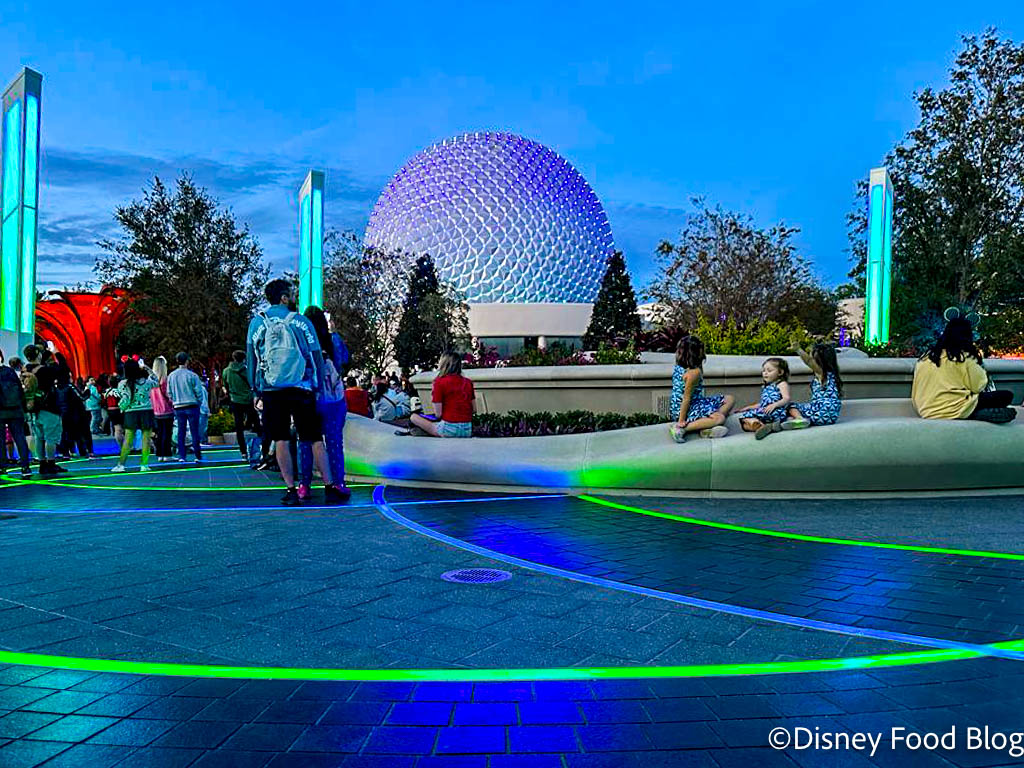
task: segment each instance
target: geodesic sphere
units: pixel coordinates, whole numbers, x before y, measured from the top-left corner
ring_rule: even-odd
[[[613,240],[606,214],[589,184],[564,158],[534,141],[507,133],[477,133],[451,138],[427,148],[408,161],[383,190],[371,214],[364,238],[364,245],[401,250],[413,256],[428,253],[434,258],[440,280],[454,285],[471,303],[587,303],[595,301],[607,260],[613,250]]]

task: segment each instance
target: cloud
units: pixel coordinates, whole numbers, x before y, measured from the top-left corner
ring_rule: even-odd
[[[628,203],[611,202],[605,206],[617,249],[623,251],[632,275],[635,288],[639,289],[651,281],[656,271],[654,256],[657,245],[664,240],[674,241],[684,225],[689,209]]]
[[[276,271],[290,266],[297,250],[297,193],[311,165],[295,158],[236,155],[215,158],[192,155],[164,158],[106,150],[71,151],[58,147],[45,150],[41,172],[42,185],[39,240],[39,283],[44,289],[92,279],[92,267],[99,252],[97,241],[119,238],[121,232],[113,216],[117,207],[140,197],[156,175],[170,186],[183,173],[187,173],[225,207],[229,207],[260,241],[269,262]],[[326,167],[325,226],[362,232],[374,202],[387,179],[362,177],[343,167]]]

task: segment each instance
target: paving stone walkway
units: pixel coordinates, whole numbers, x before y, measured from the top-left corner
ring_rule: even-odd
[[[0,524],[0,650],[134,661],[379,670],[449,670],[763,663],[899,653],[919,647],[793,627],[681,605],[509,566],[424,537],[381,516],[368,487],[358,487],[346,508],[279,509],[279,478],[241,468],[228,451],[212,453],[207,467],[162,466],[148,474],[109,475],[110,460],[77,463],[58,483],[0,483],[0,510],[16,515]],[[966,727],[1024,732],[1024,666],[1013,660],[978,658],[902,667],[794,674],[657,679],[483,682],[370,682],[228,679],[85,672],[12,664],[0,667],[0,765],[486,766],[997,765],[1017,763],[1007,750],[966,750]],[[981,642],[1010,639],[1019,629],[1020,563],[824,545],[706,529],[604,509],[573,498],[520,498],[387,488],[387,500],[400,515],[481,546],[577,572],[791,614]],[[839,732],[947,729],[955,724],[962,732],[960,749],[940,752],[771,750],[767,734],[779,727]],[[511,570],[512,579],[492,585],[457,585],[439,579],[448,569],[485,566]],[[1012,513],[1020,500],[982,500],[988,516],[999,503]]]

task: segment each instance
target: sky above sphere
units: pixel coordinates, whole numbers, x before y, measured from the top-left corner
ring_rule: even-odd
[[[274,270],[294,269],[298,248],[296,194],[309,167],[327,171],[326,226],[362,233],[379,191],[410,156],[436,141],[469,131],[508,131],[532,138],[561,154],[585,176],[602,202],[638,289],[654,277],[654,249],[661,240],[675,239],[696,196],[749,215],[762,227],[782,221],[801,230],[798,245],[826,283],[842,283],[850,266],[845,218],[856,204],[854,187],[917,122],[914,91],[944,86],[962,34],[980,33],[989,25],[1018,42],[1024,37],[1024,3],[1016,1],[869,3],[650,3],[646,2],[388,3],[140,3],[0,2],[0,77],[10,79],[25,65],[43,73],[41,197],[39,285],[44,289],[90,280],[100,239],[118,236],[113,209],[139,196],[154,174],[169,182],[186,170],[257,235]]]

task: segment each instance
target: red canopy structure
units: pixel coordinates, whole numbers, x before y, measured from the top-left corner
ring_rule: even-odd
[[[36,305],[36,335],[53,344],[57,351],[65,355],[75,376],[97,375],[115,370],[115,340],[126,324],[126,316],[130,303],[128,291],[117,288],[104,288],[98,293],[83,293],[63,291],[54,291]]]

